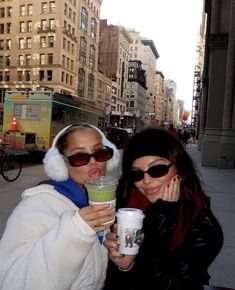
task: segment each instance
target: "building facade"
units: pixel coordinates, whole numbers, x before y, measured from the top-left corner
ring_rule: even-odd
[[[146,89],[145,111],[145,123],[150,124],[154,122],[155,116],[154,108],[155,96],[154,98],[155,84],[156,63],[159,56],[159,54],[157,50],[153,41],[152,40],[141,37],[140,33],[132,29],[128,29],[128,31],[133,40],[132,44],[131,44],[129,49],[130,53],[130,60],[140,60],[142,64],[143,69],[145,70],[146,78],[146,85],[147,91]]]
[[[83,101],[87,100],[94,106],[97,92],[98,62],[99,22],[100,8],[103,0],[65,0],[55,1],[53,0],[45,1],[1,0],[0,5],[0,89],[1,102],[3,102],[5,90],[50,90],[64,94],[76,96]]]
[[[128,117],[127,127],[133,128],[133,131],[137,131],[141,130],[144,126],[145,117],[145,113],[146,91],[147,90],[146,83],[146,75],[145,71],[142,67],[141,61],[137,60],[130,60],[129,63],[128,73],[127,92],[127,97],[126,101],[127,111],[133,115]]]
[[[164,125],[164,124],[166,120],[166,116],[167,112],[166,113],[167,103],[166,92],[166,88],[164,80],[164,76],[162,72],[160,71],[156,71],[155,77],[155,81],[154,100],[154,104],[155,122],[156,124],[161,126]]]
[[[129,34],[124,27],[115,25],[108,25],[107,21],[108,20],[104,19],[100,21],[100,32],[99,55],[99,63],[98,61],[99,70],[105,75],[112,80],[112,91],[111,102],[112,108],[110,121],[112,125],[116,126],[125,127],[125,116],[128,116],[129,114],[126,110],[126,86],[128,79],[129,46],[132,41],[132,39]]]
[[[208,166],[212,166],[220,168],[235,168],[235,93],[234,89],[235,85],[235,11],[235,0],[204,0],[204,10],[207,15],[206,37],[205,46],[205,53],[202,84],[201,113],[200,111],[200,136],[199,140],[202,152],[202,164]]]

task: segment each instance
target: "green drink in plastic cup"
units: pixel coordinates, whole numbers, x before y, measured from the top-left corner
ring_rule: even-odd
[[[116,190],[118,182],[116,178],[111,176],[101,176],[100,178],[94,179],[88,179],[85,184],[85,186],[87,190],[89,202],[90,205],[101,204],[108,204],[112,207],[115,208],[116,202]]]

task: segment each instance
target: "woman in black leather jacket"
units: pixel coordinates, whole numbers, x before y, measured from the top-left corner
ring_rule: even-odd
[[[118,238],[115,225],[112,232],[106,236],[105,246],[109,249],[109,262],[104,290],[122,289],[127,290],[149,290],[153,289],[162,290],[187,290],[200,289],[201,285],[209,284],[210,277],[207,270],[221,249],[223,242],[223,234],[220,226],[209,207],[208,200],[203,191],[197,174],[192,161],[180,142],[166,130],[161,128],[148,128],[132,137],[124,152],[123,159],[123,174],[119,183],[117,194],[117,208],[124,207],[135,207],[144,210],[145,216],[143,227],[143,240],[137,256],[124,256],[118,252]]]

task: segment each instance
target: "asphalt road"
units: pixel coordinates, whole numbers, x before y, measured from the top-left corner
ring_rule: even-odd
[[[42,158],[37,157],[28,155],[20,156],[23,165],[21,174],[18,179],[12,182],[6,182],[0,174],[0,238],[4,230],[6,221],[12,211],[21,199],[21,195],[23,191],[27,188],[37,185],[41,181],[47,179],[43,169]]]

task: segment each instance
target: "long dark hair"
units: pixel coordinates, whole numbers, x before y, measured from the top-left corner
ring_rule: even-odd
[[[131,191],[134,185],[129,178],[129,172],[131,171],[134,160],[140,157],[150,155],[163,157],[172,161],[174,161],[177,168],[177,173],[182,177],[181,188],[181,198],[188,200],[192,199],[192,195],[196,192],[200,192],[203,196],[205,195],[202,189],[201,183],[199,178],[199,174],[196,169],[194,163],[181,142],[166,129],[159,127],[149,127],[140,132],[135,134],[130,140],[123,153],[122,174],[119,184],[118,195],[122,195],[123,200],[128,200]]]

